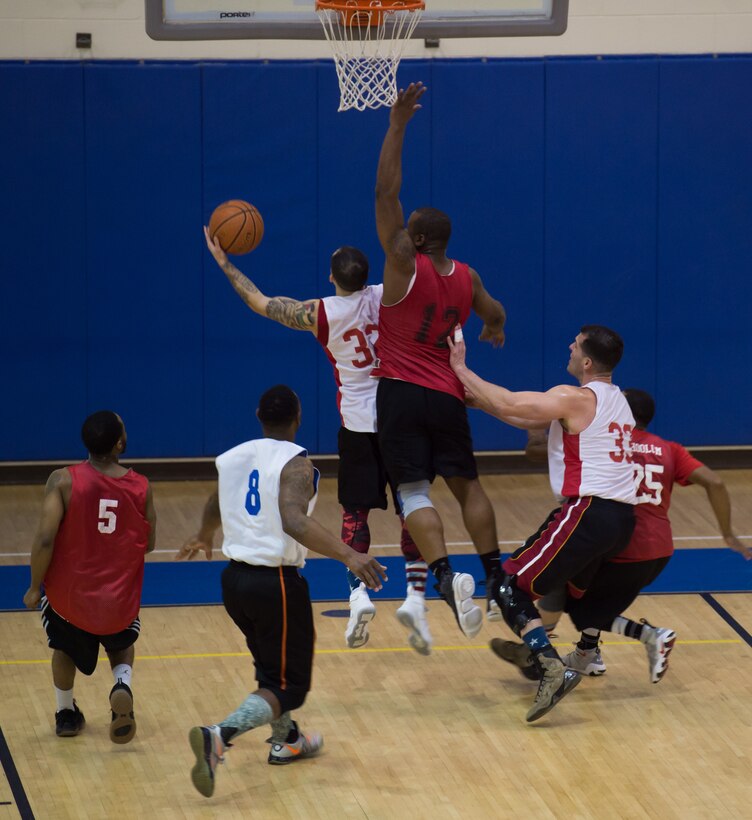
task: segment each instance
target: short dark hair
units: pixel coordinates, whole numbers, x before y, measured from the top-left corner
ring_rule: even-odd
[[[96,456],[104,456],[110,454],[124,432],[124,427],[117,414],[109,410],[102,410],[94,413],[85,420],[81,429],[81,439],[88,452]]]
[[[259,398],[257,417],[263,426],[272,427],[284,427],[290,424],[297,418],[300,408],[300,402],[294,391],[286,385],[277,385],[270,388]]]
[[[362,289],[367,282],[369,270],[368,260],[364,253],[355,247],[343,246],[334,251],[331,258],[331,272],[336,284],[344,290],[354,292]]]
[[[580,333],[586,337],[581,344],[582,350],[587,356],[610,372],[615,369],[622,357],[624,346],[623,340],[618,333],[604,326],[598,325],[586,325],[581,328]]]
[[[647,392],[636,388],[627,388],[622,391],[629,405],[636,422],[641,427],[647,427],[653,419],[655,412],[655,401],[651,395]]]
[[[426,240],[435,242],[443,246],[448,245],[451,234],[451,220],[447,214],[435,208],[429,207],[421,207],[414,212],[414,217],[412,225],[413,233],[425,235]]]

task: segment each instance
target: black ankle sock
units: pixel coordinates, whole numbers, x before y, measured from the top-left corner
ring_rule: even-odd
[[[583,651],[590,651],[598,647],[600,637],[600,633],[594,636],[586,633],[587,632],[582,632],[576,647]]]
[[[443,579],[447,574],[452,575],[452,569],[448,557],[444,557],[435,561],[429,565],[430,570],[432,571],[440,585]]]
[[[490,552],[478,555],[481,561],[487,578],[491,576],[492,574],[500,572],[500,551],[498,548]]]
[[[232,745],[228,742],[232,739],[238,730],[234,727],[230,727],[220,726],[220,734],[225,745]]]

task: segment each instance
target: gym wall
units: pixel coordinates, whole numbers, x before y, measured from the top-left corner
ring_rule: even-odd
[[[297,389],[305,410],[300,442],[316,453],[336,452],[337,417],[330,364],[312,337],[256,317],[242,305],[204,247],[201,227],[218,201],[241,196],[259,206],[267,225],[260,249],[235,261],[266,292],[303,298],[328,294],[328,257],[339,244],[357,244],[368,253],[377,282],[383,260],[373,228],[373,177],[387,112],[338,114],[334,69],[328,60],[233,62],[47,61],[51,54],[32,58],[0,62],[0,158],[0,276],[0,344],[5,391],[0,413],[0,460],[76,458],[82,454],[77,432],[86,413],[108,406],[120,412],[129,427],[129,454],[135,457],[208,456],[258,432],[253,412],[260,391],[281,381]],[[448,211],[454,220],[453,254],[475,266],[509,312],[507,346],[496,352],[477,342],[478,322],[468,329],[470,363],[485,377],[515,389],[541,389],[564,380],[569,344],[582,323],[609,323],[624,335],[627,350],[616,381],[655,392],[658,404],[655,431],[691,446],[752,444],[749,321],[748,272],[752,266],[752,158],[748,149],[752,87],[752,55],[699,55],[406,60],[400,72],[400,83],[422,78],[431,89],[406,138],[403,202],[406,210],[429,203]],[[471,413],[477,450],[518,449],[525,437],[488,417]],[[22,31],[35,33],[46,3],[27,2]],[[80,6],[128,12],[134,3],[61,3],[55,8]],[[10,28],[0,23],[0,50],[8,56]],[[13,4],[0,2],[0,22]],[[128,21],[109,19],[110,29]]]

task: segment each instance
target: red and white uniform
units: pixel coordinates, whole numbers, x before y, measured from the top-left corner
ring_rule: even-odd
[[[685,486],[691,483],[689,478],[692,473],[703,465],[678,443],[667,441],[647,431],[635,430],[632,434],[632,451],[636,476],[637,491],[634,532],[627,548],[611,560],[618,562],[646,561],[671,556],[674,550],[671,527],[668,515],[673,484],[678,483]]]
[[[464,326],[469,316],[472,304],[472,281],[467,264],[453,261],[453,270],[447,275],[440,275],[427,255],[416,254],[415,271],[405,296],[393,305],[381,305],[379,316],[380,335],[376,347],[378,359],[373,376],[397,379],[453,395],[464,402],[464,388],[449,365],[449,350],[446,339],[458,323]]]
[[[118,478],[103,475],[86,461],[68,468],[72,481],[70,500],[56,537],[52,560],[44,579],[45,593],[54,611],[75,626],[94,635],[109,635],[125,630],[139,614],[144,570],[144,561],[151,527],[145,516],[148,480],[132,470]]]
[[[596,414],[586,429],[576,435],[566,432],[559,421],[552,421],[548,441],[549,475],[553,492],[559,499],[576,497],[591,496],[634,504],[636,495],[630,443],[635,424],[629,405],[617,386],[605,382],[593,381],[584,386],[596,395]]]
[[[324,348],[333,366],[338,390],[337,401],[343,426],[352,432],[376,433],[376,398],[377,382],[370,377],[376,358],[374,346],[378,337],[379,308],[383,291],[383,284],[369,286],[346,296],[331,296],[320,299],[318,314],[317,338]]]

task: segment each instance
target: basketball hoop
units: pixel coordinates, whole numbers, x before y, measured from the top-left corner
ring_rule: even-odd
[[[406,42],[410,39],[425,8],[424,0],[316,0],[315,5],[327,39],[332,47],[340,90],[340,112],[352,108],[359,110],[393,105],[397,98],[396,74]]]

